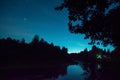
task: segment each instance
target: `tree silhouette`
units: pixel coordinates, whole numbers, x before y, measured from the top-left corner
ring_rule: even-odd
[[[63,47],[62,48],[62,53],[67,54],[68,50],[67,48]]]
[[[0,39],[0,58],[1,66],[3,67],[8,66],[8,67],[12,65],[13,66],[18,66],[22,65],[21,66],[33,65],[37,66],[35,65],[48,64],[52,65],[61,64],[70,64],[75,62],[73,61],[69,58],[67,51],[67,48],[63,47],[61,50],[60,46],[55,46],[54,43],[49,44],[49,43],[42,38],[39,41],[39,36],[37,35],[35,35],[33,39],[30,43],[26,43],[24,38],[20,41],[15,39],[9,38],[4,39]]]
[[[85,34],[85,39],[91,39],[90,45],[91,44],[101,44],[105,46],[107,46],[109,44],[115,46],[113,47],[117,47],[120,46],[120,35],[117,34],[119,34],[120,18],[120,0],[88,0],[64,0],[64,2],[59,6],[54,9],[59,10],[61,10],[65,8],[67,9],[69,13],[68,17],[69,19],[69,24],[68,22],[69,29],[72,33],[76,33]]]
[[[34,44],[38,44],[39,42],[39,36],[37,35],[35,35],[31,43]]]
[[[25,39],[24,38],[21,40],[21,44],[25,44]]]

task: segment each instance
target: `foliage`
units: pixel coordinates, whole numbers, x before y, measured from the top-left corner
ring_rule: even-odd
[[[120,0],[64,0],[64,1],[60,6],[56,7],[56,10],[61,10],[65,8],[67,9],[69,13],[68,17],[69,19],[69,24],[68,22],[69,29],[72,33],[76,33],[85,34],[85,39],[91,39],[90,45],[91,44],[103,44],[104,46],[108,46],[106,45],[110,44],[116,47],[119,46],[120,46],[120,37],[119,33],[120,19]]]
[[[0,59],[1,65],[13,65],[11,64],[17,65],[17,64],[21,65],[26,64],[24,65],[29,64],[42,64],[40,63],[49,64],[57,64],[66,63],[70,63],[73,61],[69,59],[67,52],[67,48],[63,47],[62,49],[58,46],[54,46],[54,44],[52,43],[50,44],[47,42],[42,38],[39,40],[39,36],[35,35],[33,39],[30,43],[26,43],[25,40],[26,39],[22,39],[21,41],[10,38],[4,39],[0,39]]]
[[[79,53],[74,53],[70,54],[70,57],[74,59],[75,60],[87,62],[104,62],[102,61],[106,62],[110,62],[111,58],[111,52],[101,49],[95,46],[94,45],[90,51],[87,50],[87,48],[83,51],[82,51]]]

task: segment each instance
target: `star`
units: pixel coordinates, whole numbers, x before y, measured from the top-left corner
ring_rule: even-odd
[[[24,21],[27,21],[27,18],[24,18]]]

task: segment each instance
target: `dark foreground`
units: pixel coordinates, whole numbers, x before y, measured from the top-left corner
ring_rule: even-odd
[[[104,51],[93,46],[92,50],[88,51],[86,49],[80,53],[78,54],[71,54],[71,55],[67,53],[67,48],[63,47],[64,48],[61,48],[52,44],[47,43],[47,42],[42,39],[39,41],[37,36],[36,36],[31,43],[27,44],[24,40],[21,42],[18,41],[10,38],[0,40],[0,80],[120,80],[120,60],[119,53],[120,48],[114,50],[112,53]]]
[[[1,77],[0,75],[0,80],[120,80],[120,74],[119,65],[112,65],[108,63],[108,64],[91,63],[87,63],[79,62],[78,64],[68,65],[68,64],[52,65],[42,64],[44,65],[28,66],[14,66],[1,68],[0,71]]]

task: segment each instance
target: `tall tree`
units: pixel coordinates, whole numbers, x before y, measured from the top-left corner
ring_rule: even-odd
[[[102,45],[107,46],[109,44],[114,45],[112,46],[116,47],[120,46],[120,37],[119,32],[120,28],[120,0],[64,0],[64,1],[60,6],[56,7],[56,10],[61,10],[65,8],[68,10],[69,14],[68,16],[69,20],[68,24],[69,28],[69,29],[72,33],[76,33],[85,34],[85,39],[91,39],[90,45],[91,44],[96,44],[94,43],[100,44],[104,44]]]
[[[37,35],[35,35],[31,43],[34,44],[38,44],[39,42],[39,36]]]

